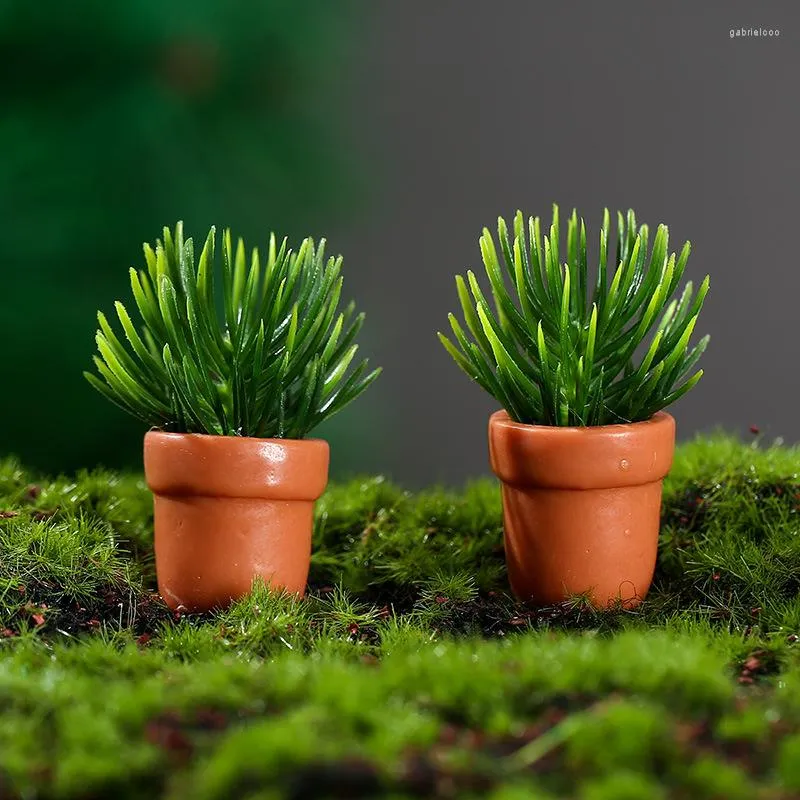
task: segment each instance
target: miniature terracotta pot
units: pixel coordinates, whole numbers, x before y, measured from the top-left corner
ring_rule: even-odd
[[[672,464],[676,426],[673,417],[661,411],[645,422],[593,427],[551,427],[516,423],[503,411],[492,414],[489,424],[490,461],[493,471],[501,479],[504,517],[504,544],[511,588],[517,597],[546,607],[576,594],[588,593],[594,605],[602,608],[620,601],[627,607],[637,604],[648,592],[655,568],[659,532],[662,483]]]
[[[329,444],[319,439],[291,440],[166,433],[152,430],[144,438],[144,461],[147,484],[154,494],[155,556],[159,591],[168,606],[194,612],[223,607],[250,591],[255,578],[260,577],[270,585],[301,596],[305,591],[310,561],[314,501],[323,493],[328,478]]]

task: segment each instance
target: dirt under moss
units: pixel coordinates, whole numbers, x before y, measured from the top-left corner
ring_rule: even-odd
[[[11,459],[0,466],[0,797],[41,798],[144,797],[384,797],[800,798],[800,450],[716,437],[682,445],[665,488],[658,569],[652,593],[637,610],[596,611],[579,597],[547,610],[527,607],[507,595],[498,487],[486,479],[457,492],[435,489],[411,495],[379,477],[332,486],[318,505],[309,595],[299,603],[256,586],[253,594],[223,613],[177,616],[155,595],[151,499],[140,477],[98,470],[53,480],[30,474]]]

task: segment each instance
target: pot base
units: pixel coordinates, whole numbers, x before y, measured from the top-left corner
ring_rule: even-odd
[[[661,489],[661,481],[622,490],[520,490],[503,486],[504,524],[504,541],[510,586],[517,597],[540,606],[555,605],[574,595],[587,595],[594,607],[607,607],[619,604],[628,609],[636,606],[647,593],[654,573],[657,553],[657,536],[641,536],[637,532],[658,530]],[[553,542],[552,536],[558,536],[558,544]]]
[[[198,612],[226,606],[250,592],[254,580],[259,578],[272,587],[300,596],[304,595],[310,564],[313,503],[300,501],[282,502],[254,498],[162,497],[154,499],[156,520],[155,549],[159,593],[170,608]]]

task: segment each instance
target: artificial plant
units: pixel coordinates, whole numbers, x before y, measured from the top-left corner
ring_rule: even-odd
[[[181,222],[172,233],[167,227],[155,247],[144,244],[146,268],[130,270],[132,292],[143,326],[140,333],[123,302],[114,304],[125,342],[117,335],[103,312],[98,313],[96,373],[84,372],[88,381],[111,401],[150,426],[170,431],[267,438],[301,438],[364,391],[381,370],[368,371],[367,359],[352,367],[358,347],[354,342],[364,320],[351,303],[340,311],[342,257],[325,259],[325,242],[305,238],[296,252],[271,234],[266,259],[254,248],[249,255],[241,238],[234,246],[230,230],[223,232],[221,275],[217,275],[215,228],[210,230],[196,264],[192,238],[185,239]]]
[[[574,209],[567,223],[566,260],[562,260],[558,206],[554,206],[549,235],[542,235],[540,218],[529,217],[526,225],[522,212],[516,212],[511,230],[502,217],[498,219],[497,235],[499,250],[489,229],[484,228],[479,245],[489,282],[493,309],[472,270],[455,278],[465,326],[451,313],[449,318],[455,342],[439,332],[440,340],[461,369],[500,402],[515,422],[556,426],[592,426],[645,420],[689,391],[702,376],[702,369],[690,374],[708,344],[708,335],[690,348],[690,339],[709,287],[707,276],[696,292],[688,281],[680,296],[673,299],[686,267],[691,245],[686,241],[678,255],[668,252],[668,228],[659,224],[650,248],[650,230],[647,224],[637,224],[634,210],[617,214],[616,255],[610,255],[611,217],[606,208],[599,234],[599,261],[593,277],[589,272],[586,225]]]

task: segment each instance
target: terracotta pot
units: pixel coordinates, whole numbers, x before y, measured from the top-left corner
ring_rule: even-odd
[[[574,594],[588,593],[596,606],[603,607],[621,601],[626,606],[636,605],[647,593],[654,573],[659,533],[662,481],[672,465],[676,425],[672,416],[661,411],[645,422],[581,428],[528,425],[513,422],[504,410],[492,415],[489,422],[490,459],[493,470],[503,483],[504,543],[511,587],[517,597],[543,606],[557,603]]]
[[[322,494],[327,482],[329,455],[328,443],[319,439],[287,440],[150,432],[144,438],[144,461],[147,484],[154,494],[156,569],[160,594],[169,606],[198,612],[224,606],[250,592],[254,578],[261,577],[272,586],[302,596],[309,572],[314,501]]]

